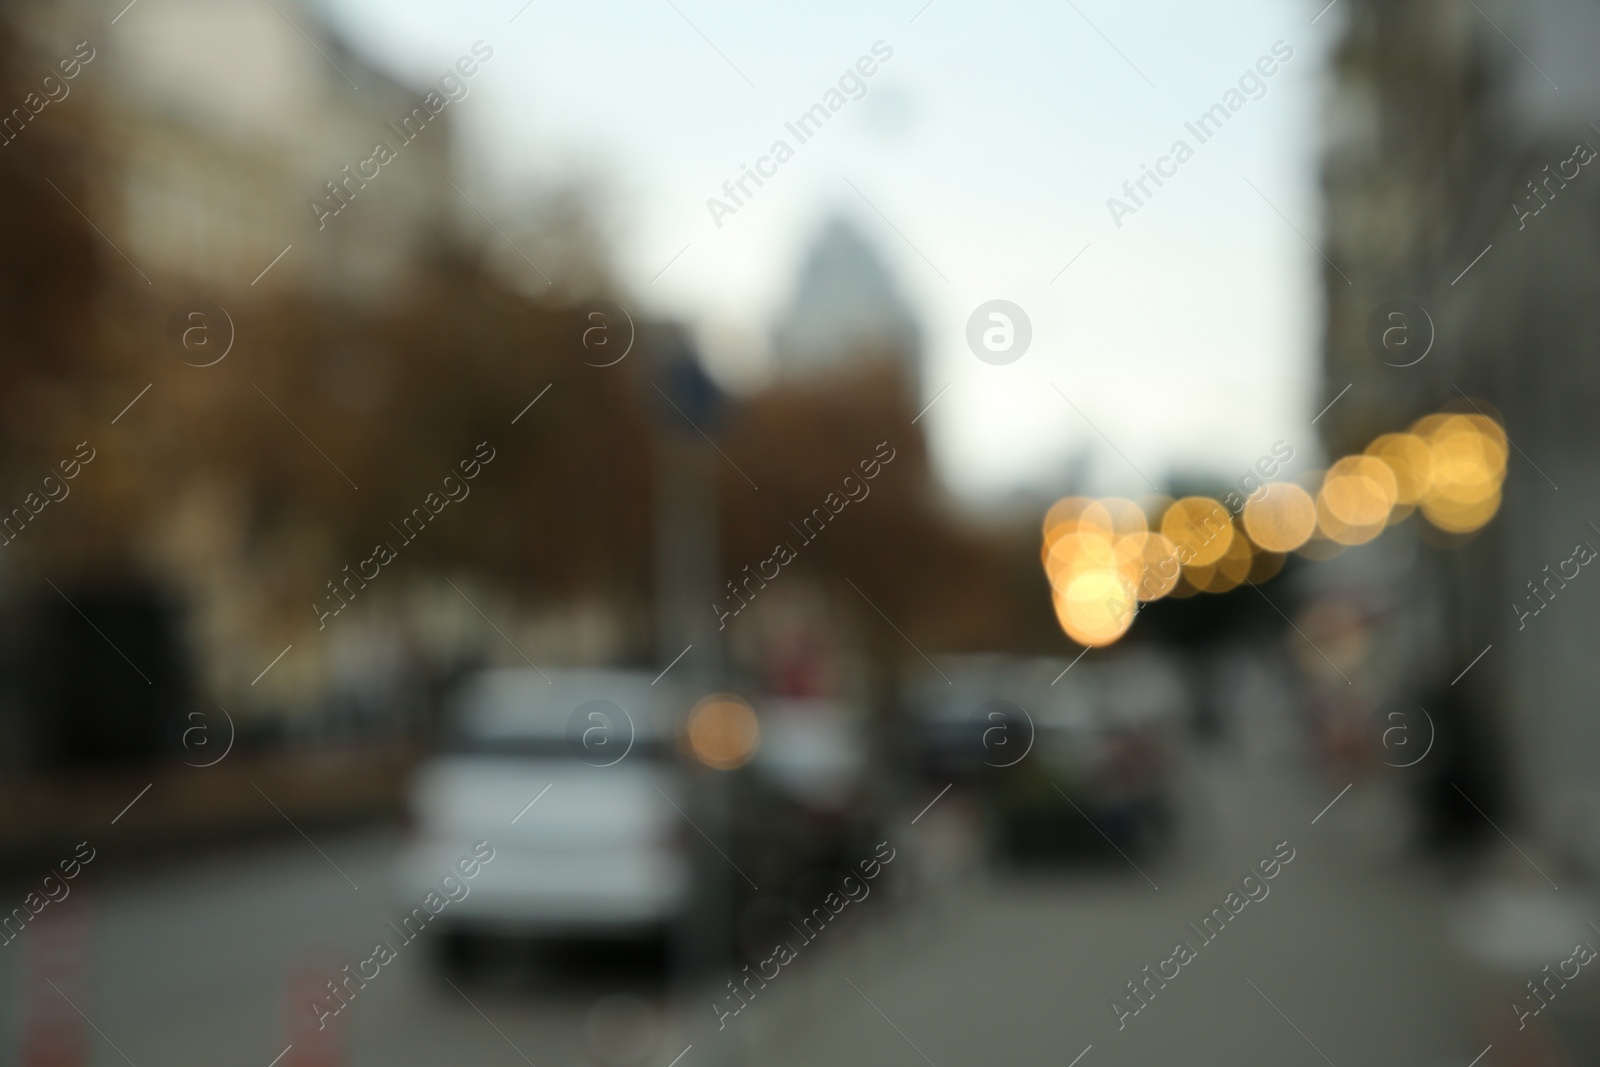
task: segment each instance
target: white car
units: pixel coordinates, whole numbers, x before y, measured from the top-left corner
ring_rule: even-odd
[[[466,894],[444,906],[435,925],[456,933],[544,936],[641,936],[664,932],[689,906],[692,878],[685,822],[684,778],[671,753],[672,730],[660,689],[652,689],[648,672],[548,670],[548,677],[530,669],[492,669],[473,675],[460,691],[452,711],[450,744],[420,769],[409,798],[417,832],[400,859],[400,888],[406,905],[421,901],[477,842],[486,841],[495,854],[467,884]]]

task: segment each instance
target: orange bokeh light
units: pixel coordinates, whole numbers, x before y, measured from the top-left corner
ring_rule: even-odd
[[[1243,513],[1243,525],[1251,540],[1267,551],[1281,553],[1292,551],[1306,542],[1315,531],[1317,516],[1316,504],[1310,494],[1294,483],[1283,482],[1270,484],[1263,493],[1246,503]]]
[[[1186,567],[1213,564],[1226,553],[1234,535],[1234,529],[1229,512],[1218,501],[1203,497],[1187,497],[1175,502],[1162,517],[1160,532],[1176,546]]]
[[[730,770],[742,766],[754,755],[761,739],[758,719],[748,704],[736,696],[718,694],[705,697],[696,704],[688,718],[687,733],[690,750],[705,765],[722,770]]]

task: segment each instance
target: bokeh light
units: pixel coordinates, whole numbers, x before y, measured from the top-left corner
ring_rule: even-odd
[[[1056,501],[1048,510],[1043,522],[1043,534],[1047,552],[1054,539],[1064,533],[1076,531],[1079,519],[1085,509],[1095,502],[1089,497],[1072,496]]]
[[[1314,500],[1304,489],[1292,483],[1273,483],[1247,503],[1243,512],[1243,523],[1246,531],[1253,542],[1270,552],[1285,553],[1295,550],[1305,543],[1315,531],[1317,514]]]
[[[1069,637],[1085,647],[1101,647],[1113,643],[1123,635],[1131,624],[1138,607],[1133,588],[1122,575],[1111,569],[1094,568],[1077,575],[1055,598],[1058,619]]]
[[[1162,518],[1161,533],[1176,545],[1186,566],[1203,566],[1214,563],[1226,553],[1234,535],[1234,529],[1229,512],[1217,500],[1196,496],[1183,498],[1172,505]]]
[[[1144,510],[1134,501],[1122,498],[1110,498],[1098,502],[1101,512],[1109,518],[1111,534],[1118,541],[1131,539],[1142,544],[1142,537],[1148,532],[1148,523]]]
[[[705,697],[696,704],[690,714],[687,725],[689,747],[694,756],[704,764],[716,769],[729,770],[743,766],[754,754],[760,742],[760,731],[757,717],[749,705],[736,696],[719,694]]]
[[[1418,511],[1434,527],[1451,534],[1471,534],[1493,519],[1501,504],[1509,442],[1497,422],[1481,413],[1440,412],[1416,420],[1407,432],[1381,434],[1361,453],[1338,459],[1324,472],[1302,472],[1296,481],[1269,483],[1250,496],[1237,519],[1216,499],[1202,496],[1149,498],[1143,505],[1124,498],[1065,497],[1053,503],[1044,517],[1041,553],[1059,623],[1071,639],[1090,648],[1114,643],[1128,630],[1141,602],[1231,591],[1243,583],[1260,584],[1278,575],[1291,552],[1310,560],[1329,560],[1351,546],[1365,544]]]
[[[1472,502],[1459,503],[1445,499],[1425,499],[1422,505],[1422,513],[1434,526],[1448,533],[1464,534],[1474,532],[1489,522],[1497,512],[1502,501],[1501,492],[1496,489],[1490,494]]]
[[[1153,601],[1161,599],[1171,592],[1180,578],[1181,570],[1176,546],[1162,533],[1150,533],[1144,540],[1141,553],[1143,567],[1140,581],[1136,587],[1140,601]]]
[[[1221,593],[1229,591],[1243,582],[1250,572],[1254,550],[1249,540],[1242,531],[1236,529],[1223,554],[1215,563],[1195,571],[1189,576],[1196,586],[1209,593]]]
[[[1383,528],[1398,497],[1397,480],[1392,469],[1380,459],[1365,454],[1341,458],[1329,468],[1319,494],[1319,512],[1324,510],[1346,528],[1364,529],[1375,526]]]
[[[1482,527],[1496,515],[1501,502],[1501,488],[1506,472],[1507,440],[1497,424],[1480,414],[1431,416],[1419,421],[1413,428],[1428,444],[1432,476],[1419,502],[1424,515],[1434,526],[1449,533],[1470,533]]]
[[[1389,467],[1396,480],[1396,505],[1416,505],[1430,486],[1432,477],[1432,454],[1426,441],[1414,433],[1386,434],[1375,439],[1366,450],[1366,454],[1382,461]]]

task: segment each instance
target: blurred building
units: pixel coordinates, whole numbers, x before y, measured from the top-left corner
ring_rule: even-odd
[[[1450,403],[1471,411],[1466,398],[1502,420],[1512,445],[1504,499],[1498,518],[1469,545],[1422,560],[1450,637],[1441,661],[1415,665],[1417,696],[1434,695],[1449,717],[1480,725],[1473,745],[1494,763],[1511,811],[1538,832],[1542,846],[1591,871],[1600,866],[1600,789],[1591,764],[1600,750],[1600,724],[1591,707],[1600,685],[1600,663],[1585,646],[1600,626],[1600,580],[1583,572],[1549,581],[1581,541],[1600,549],[1600,424],[1591,413],[1600,388],[1600,314],[1592,297],[1600,276],[1594,236],[1600,223],[1600,169],[1591,164],[1600,148],[1600,72],[1588,54],[1600,34],[1600,6],[1569,0],[1460,4],[1450,0],[1346,0],[1328,13],[1346,26],[1333,65],[1324,167],[1327,324],[1323,405],[1351,387],[1319,423],[1333,453],[1346,452]],[[1384,345],[1383,329],[1397,325],[1410,348]],[[1453,687],[1450,681],[1491,644],[1493,648]],[[1395,299],[1415,305],[1393,317]]]
[[[139,271],[157,285],[184,289],[193,296],[300,289],[331,299],[371,300],[392,291],[422,245],[455,208],[448,183],[450,105],[422,107],[431,86],[408,86],[354,54],[317,6],[300,0],[141,0],[110,24],[104,5],[75,3],[32,7],[23,23],[34,56],[51,63],[85,41],[93,53],[57,110],[73,110],[95,141],[91,185],[79,206]],[[394,150],[393,162],[362,169],[379,141]],[[334,188],[349,204],[335,216],[319,218],[309,201],[339,207]],[[39,122],[66,118],[46,111]]]
[[[69,321],[86,328],[31,367],[10,408],[29,408],[40,381],[59,380],[86,411],[96,389],[125,404],[169,356],[160,342],[159,327],[179,301],[206,298],[221,303],[242,333],[252,315],[284,322],[287,307],[321,306],[335,316],[377,312],[402,300],[446,227],[465,210],[448,183],[453,115],[475,79],[452,71],[449,83],[407,85],[374,67],[348,48],[320,6],[304,0],[141,0],[124,8],[68,0],[14,5],[6,10],[8,107],[4,138],[9,181],[39,203],[33,217],[59,207],[64,219],[9,234],[17,260],[46,258],[70,228],[87,223],[88,262],[54,266],[42,284],[71,292]],[[153,421],[124,420],[118,450],[95,438],[111,462],[131,462],[130,433],[150,465],[123,465],[99,515],[81,495],[73,518],[46,543],[39,534],[14,550],[0,579],[26,619],[17,643],[30,675],[7,700],[5,734],[17,739],[18,762],[64,763],[92,754],[80,735],[107,736],[106,758],[141,758],[170,742],[168,720],[199,694],[262,694],[232,707],[246,716],[322,705],[354,722],[407,715],[416,701],[388,699],[379,713],[369,706],[404,674],[394,666],[404,636],[379,623],[340,635],[256,688],[248,684],[288,641],[272,595],[295,565],[308,576],[322,571],[327,529],[309,524],[280,552],[262,541],[260,498],[238,473],[202,472],[161,460],[162,450],[186,437],[190,450],[217,455],[229,444],[176,412],[188,400],[201,411],[221,403],[217,378],[188,377],[177,391],[164,381],[166,413]],[[257,328],[250,340],[265,369],[311,361],[324,375],[313,388],[356,410],[393,372],[367,350],[290,351]],[[104,649],[73,629],[81,622],[107,633],[172,682],[150,681],[151,699],[108,701],[94,686],[126,681],[122,659],[101,670],[82,661],[82,648]],[[35,550],[83,613],[57,616],[58,599],[17,554]],[[153,494],[164,503],[140,519],[114,502]],[[49,309],[12,284],[20,322]],[[30,434],[41,442],[74,432],[59,418]],[[96,727],[96,713],[123,722],[116,736]],[[280,401],[291,402],[262,368],[255,375]],[[262,439],[236,418],[230,429],[242,439]],[[23,443],[4,458],[28,468]],[[252,393],[262,418],[282,418]]]
[[[913,397],[919,396],[921,337],[913,314],[876,249],[849,222],[835,218],[826,225],[811,248],[802,267],[793,299],[774,329],[773,338],[779,379],[805,379],[871,364],[889,364],[905,377]]]

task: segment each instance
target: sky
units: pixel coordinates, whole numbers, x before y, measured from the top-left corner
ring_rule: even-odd
[[[924,427],[940,474],[956,496],[979,505],[1025,488],[1060,490],[1075,457],[1087,464],[1093,492],[1144,493],[1174,470],[1234,478],[1280,440],[1296,449],[1298,469],[1315,461],[1322,298],[1317,172],[1325,58],[1341,27],[1339,6],[1241,0],[1222,8],[1163,0],[809,2],[789,10],[696,0],[496,0],[469,6],[412,0],[322,0],[335,26],[372,62],[417,85],[434,80],[479,38],[497,50],[456,115],[459,185],[508,204],[535,186],[579,183],[604,208],[610,256],[629,308],[690,323],[716,376],[736,389],[758,385],[767,369],[770,326],[790,298],[801,259],[827,219],[843,214],[876,244],[925,331]],[[1033,326],[1030,349],[1006,366],[979,361],[965,342],[968,316],[991,298],[1021,306]],[[803,144],[784,129],[875,47],[893,53],[822,130]],[[1205,144],[1186,129],[1277,44],[1292,53]],[[796,150],[734,213],[715,217],[706,203],[782,137]],[[1107,202],[1168,153],[1181,138],[1194,152],[1130,214],[1114,215]]]

